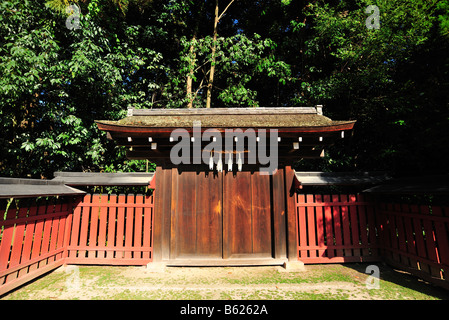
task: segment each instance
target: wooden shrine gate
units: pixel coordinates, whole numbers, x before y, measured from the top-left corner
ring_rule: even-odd
[[[179,172],[177,168],[161,170],[157,172],[155,206],[156,211],[155,232],[155,259],[170,265],[203,265],[280,264],[287,259],[283,175],[283,169],[273,176],[262,175],[257,171],[207,173],[203,171],[189,171]]]

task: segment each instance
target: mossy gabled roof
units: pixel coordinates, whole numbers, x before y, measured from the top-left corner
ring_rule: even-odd
[[[239,127],[243,128],[254,127],[268,128],[275,127],[305,127],[326,126],[347,123],[347,121],[335,121],[320,115],[306,114],[304,115],[216,115],[175,116],[168,117],[166,116],[137,116],[127,117],[118,121],[114,122],[114,124],[122,126],[157,127],[176,127],[185,128],[193,126],[194,121],[200,121],[202,127]]]
[[[210,109],[206,110],[196,109],[186,109],[179,111],[171,109],[161,110],[138,110],[142,112],[129,116],[117,121],[97,121],[97,123],[108,125],[126,127],[179,128],[189,128],[193,127],[195,121],[200,121],[202,127],[215,128],[288,128],[319,127],[336,126],[355,123],[355,121],[334,121],[310,109],[302,108],[260,108],[260,110],[256,109]]]

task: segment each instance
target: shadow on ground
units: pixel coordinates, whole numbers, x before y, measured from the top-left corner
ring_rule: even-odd
[[[383,262],[377,263],[353,263],[343,264],[342,266],[359,272],[365,275],[371,274],[371,272],[366,272],[369,265],[374,265],[379,267],[380,275],[380,286],[390,286],[393,284],[416,291],[441,300],[449,300],[449,291],[443,288],[423,280],[407,272],[392,267]]]

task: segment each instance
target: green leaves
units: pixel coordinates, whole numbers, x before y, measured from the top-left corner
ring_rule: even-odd
[[[449,1],[447,0],[443,0],[445,1],[438,1],[437,5],[436,6],[439,24],[440,28],[440,32],[443,36],[448,37],[449,37]]]
[[[30,152],[34,150],[35,146],[35,144],[29,141],[24,141],[21,146],[21,148],[25,150],[26,152]]]
[[[357,0],[304,2],[295,0],[235,1],[220,21],[216,43],[212,35],[215,1],[145,1],[111,0],[70,1],[80,7],[80,29],[68,30],[65,23],[67,0],[49,0],[47,6],[36,0],[14,0],[0,2],[0,124],[2,131],[0,138],[0,174],[10,176],[50,177],[55,170],[146,170],[146,161],[128,161],[124,149],[107,140],[105,134],[97,130],[94,120],[104,119],[115,120],[125,117],[127,107],[142,108],[185,108],[190,101],[193,107],[204,107],[212,60],[212,47],[216,46],[212,107],[295,106],[317,104],[325,104],[325,114],[335,119],[358,119],[354,138],[345,144],[333,146],[321,166],[327,169],[373,169],[442,167],[447,158],[434,156],[432,151],[448,144],[446,131],[448,124],[448,57],[449,1]],[[380,12],[380,29],[366,29],[367,5],[378,5]],[[188,79],[191,79],[191,92],[187,94]]]
[[[356,119],[357,123],[354,137],[347,147],[342,144],[329,149],[325,165],[302,160],[302,166],[315,170],[365,170],[373,169],[381,170],[414,171],[427,170],[425,163],[439,163],[442,169],[443,158],[429,156],[429,151],[416,150],[431,150],[424,136],[432,136],[433,146],[445,143],[443,138],[434,138],[439,135],[443,137],[441,122],[449,123],[445,120],[435,118],[437,113],[447,114],[449,109],[446,88],[448,69],[447,58],[443,54],[449,43],[437,35],[442,26],[436,18],[446,10],[435,11],[437,1],[410,1],[340,1],[336,3],[321,1],[312,2],[304,7],[304,17],[299,14],[290,21],[283,42],[275,38],[291,68],[292,74],[296,80],[286,83],[292,94],[291,102],[301,104],[325,104],[325,114],[334,119]],[[368,30],[364,24],[368,16],[364,9],[373,3],[380,8],[380,30]],[[432,97],[435,93],[439,98],[439,103]],[[295,48],[298,48],[295,61]],[[430,82],[435,84],[432,90]]]
[[[82,12],[80,30],[68,30],[64,23],[67,16],[37,1],[14,1],[0,3],[0,44],[0,122],[3,132],[0,142],[0,150],[5,156],[0,163],[1,175],[14,176],[49,177],[57,170],[99,170],[108,162],[123,162],[125,154],[113,159],[105,157],[106,150],[114,149],[115,145],[107,141],[103,133],[97,131],[94,119],[115,119],[123,117],[128,103],[133,101],[141,105],[147,105],[143,100],[155,86],[149,78],[134,87],[127,85],[128,80],[137,76],[142,69],[152,72],[159,68],[158,62],[163,58],[156,52],[137,44],[136,40],[143,31],[137,26],[124,27],[124,32],[116,33],[113,29],[117,24],[123,27],[120,13],[116,11],[106,19],[109,24],[101,22],[100,11],[108,8],[93,0],[86,6],[80,4]],[[65,12],[64,3],[60,3]]]
[[[232,85],[227,88],[220,93],[219,98],[222,101],[227,104],[236,105],[255,107],[259,107],[259,103],[257,100],[257,92],[246,88],[241,84]]]
[[[252,89],[250,85],[254,77],[277,77],[280,83],[284,84],[289,80],[290,68],[285,62],[277,60],[272,52],[277,46],[272,40],[267,38],[263,39],[260,35],[256,34],[250,37],[244,34],[239,34],[229,37],[218,37],[216,41],[215,66],[217,70],[215,83],[218,90],[217,99],[227,106],[248,106],[255,107],[260,105],[257,99],[257,90]],[[191,40],[182,39],[181,43],[184,49],[181,55],[182,66],[181,71],[185,75],[193,71],[192,77],[195,83],[200,87],[197,91],[201,91],[201,84],[207,83],[205,78],[197,76],[203,74],[206,78],[211,64],[211,50],[213,39],[209,35],[204,38]],[[203,107],[204,96],[200,93],[195,96],[194,105]],[[178,84],[183,84],[182,79]]]

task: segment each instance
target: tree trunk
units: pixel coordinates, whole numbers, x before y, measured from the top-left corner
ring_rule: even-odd
[[[186,96],[188,100],[187,108],[193,108],[193,101],[195,100],[196,94],[192,94],[193,88],[193,81],[195,69],[196,59],[196,54],[194,53],[195,47],[194,43],[197,37],[199,30],[199,25],[201,20],[198,16],[193,30],[192,43],[189,49],[189,54],[191,58],[189,62],[189,72],[186,78]],[[199,16],[202,16],[204,11],[205,1],[202,1],[200,6],[197,11]]]
[[[193,42],[190,46],[189,52],[191,59],[189,63],[189,66],[190,70],[186,80],[187,84],[186,94],[188,101],[188,108],[192,108],[193,107],[193,103],[192,88],[193,75],[195,66],[195,56],[193,52],[194,52],[194,46]],[[193,35],[192,41],[196,40],[196,34]]]
[[[207,93],[206,108],[210,108],[211,106],[211,99],[213,82],[215,69],[215,65],[216,57],[215,59],[216,47],[217,33],[217,29],[219,18],[219,11],[218,0],[216,0],[215,11],[214,27],[213,36],[213,42],[211,60],[211,66],[208,85],[207,88]]]

